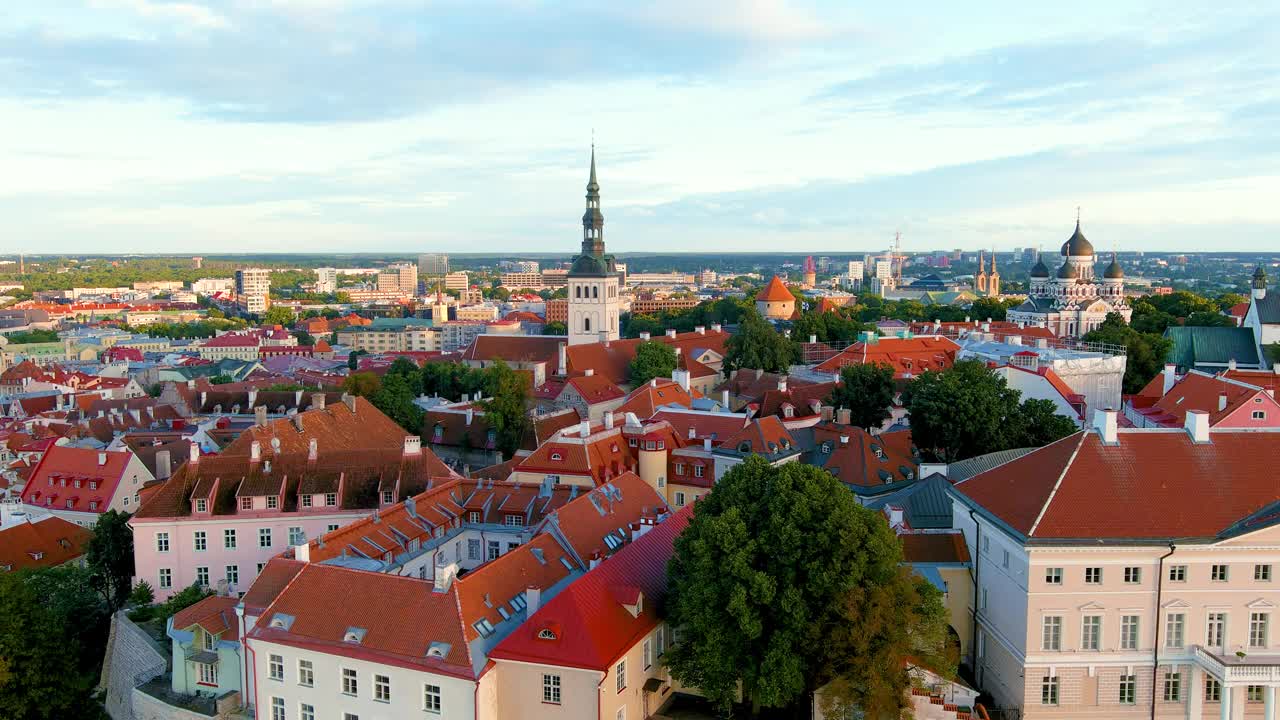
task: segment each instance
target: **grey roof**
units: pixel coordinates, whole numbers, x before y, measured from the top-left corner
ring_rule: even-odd
[[[1019,448],[990,453],[952,463],[948,467],[948,478],[951,483],[958,483],[981,473],[1017,459],[1037,449],[1038,448]]]
[[[934,474],[893,492],[877,496],[865,503],[867,507],[878,510],[890,504],[904,508],[907,521],[913,529],[947,529],[952,527],[952,502],[947,490],[951,483],[940,474]]]
[[[1053,311],[1053,298],[1028,296],[1014,311],[1021,312],[1030,312],[1047,314]]]
[[[1081,231],[1079,220],[1077,222],[1074,233],[1063,245],[1060,252],[1064,256],[1089,256],[1094,255],[1094,249],[1092,245],[1085,237]]]
[[[1275,292],[1269,292],[1261,299],[1253,299],[1257,309],[1259,321],[1265,324],[1280,324],[1280,291]]]

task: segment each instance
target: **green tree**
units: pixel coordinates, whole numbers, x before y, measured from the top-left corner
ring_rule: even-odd
[[[1136,394],[1162,370],[1172,346],[1172,340],[1156,334],[1140,332],[1126,324],[1122,316],[1117,313],[1110,313],[1101,325],[1083,336],[1084,341],[1106,343],[1126,347],[1127,360],[1123,381],[1123,393]]]
[[[86,549],[86,564],[90,571],[93,586],[103,597],[109,613],[113,613],[126,605],[131,589],[134,566],[133,534],[127,523],[130,514],[112,510],[100,515]]]
[[[507,457],[511,457],[520,446],[530,427],[528,408],[530,396],[530,377],[525,373],[514,370],[501,361],[484,370],[484,394],[488,399],[481,403],[489,427],[495,431],[498,449]]]
[[[992,297],[981,297],[974,301],[970,307],[969,313],[972,317],[983,320],[1003,321],[1006,319],[1008,306],[1000,300]]]
[[[368,354],[368,352],[364,350],[353,350],[348,355],[347,361],[348,369],[351,371],[355,371],[358,369],[359,357]]]
[[[727,340],[725,362],[729,369],[751,368],[774,372],[786,371],[794,359],[794,350],[789,340],[774,329],[774,327],[753,309],[743,317],[739,330]]]
[[[1264,356],[1267,362],[1273,365],[1280,363],[1280,343],[1271,343],[1263,347]]]
[[[544,324],[542,334],[547,335],[567,335],[567,328],[564,322],[555,321]]]
[[[342,382],[342,391],[358,397],[373,398],[381,388],[382,383],[378,376],[369,372],[356,372],[348,375]]]
[[[53,330],[37,329],[27,331],[17,332],[8,335],[6,339],[12,344],[44,343],[57,342],[59,339],[57,332]]]
[[[369,397],[372,404],[407,431],[413,434],[420,433],[422,428],[423,410],[413,403],[414,397],[408,378],[403,374],[389,372],[383,377],[380,387]],[[358,373],[354,377],[362,374]]]
[[[827,401],[830,405],[851,410],[851,424],[865,429],[878,428],[890,417],[890,408],[895,392],[894,370],[891,366],[881,363],[864,363],[844,366],[840,372],[840,382],[833,389]]]
[[[946,636],[945,612],[937,591],[903,572],[901,545],[880,515],[859,505],[837,479],[818,467],[796,463],[775,467],[754,455],[728,472],[699,503],[690,523],[677,539],[668,572],[667,620],[681,635],[666,656],[671,675],[684,684],[697,687],[725,711],[741,692],[754,715],[771,708],[797,714],[815,690],[833,683],[872,714],[905,704],[908,681],[903,662],[908,657],[931,657],[942,653],[941,643],[927,640]],[[863,696],[868,678],[898,690]]]
[[[218,374],[210,378],[210,383],[214,385],[228,384],[236,382],[235,378],[233,376],[226,374]]]
[[[296,330],[291,333],[292,335],[300,346],[314,346],[316,342],[316,338],[304,330]]]
[[[286,306],[280,305],[273,305],[262,315],[262,321],[264,325],[278,325],[284,327],[291,327],[296,321],[296,317],[292,309]]]
[[[1021,401],[1021,392],[1008,387],[1004,379],[989,371],[982,361],[964,359],[945,371],[927,371],[909,383],[904,393],[904,400],[910,416],[913,442],[924,453],[942,462],[951,462],[991,452],[1051,442],[1076,430],[1075,424],[1067,418],[1056,419],[1051,402],[1037,400]]]
[[[132,606],[139,606],[148,605],[154,602],[154,591],[150,583],[145,580],[141,580],[132,589],[128,598],[128,604]]]
[[[670,378],[672,371],[676,369],[678,364],[678,359],[674,348],[666,343],[656,340],[651,340],[640,343],[637,347],[635,355],[629,365],[629,381],[634,387],[645,383],[654,378]]]

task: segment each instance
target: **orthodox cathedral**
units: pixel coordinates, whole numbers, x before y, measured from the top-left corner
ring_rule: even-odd
[[[1078,337],[1099,326],[1110,312],[1120,313],[1127,322],[1133,313],[1126,301],[1123,288],[1124,273],[1114,254],[1099,278],[1095,273],[1096,254],[1092,245],[1082,234],[1078,218],[1074,234],[1060,247],[1064,261],[1052,278],[1043,258],[1039,259],[1030,274],[1030,293],[1022,304],[1008,311],[1007,319],[1012,322],[1022,322],[1032,326],[1046,327],[1061,337]]]

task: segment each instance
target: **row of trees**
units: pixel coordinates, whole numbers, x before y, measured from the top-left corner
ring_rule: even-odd
[[[415,398],[424,395],[443,397],[452,401],[460,400],[463,394],[487,398],[481,404],[487,423],[496,432],[498,448],[508,457],[519,448],[529,427],[530,379],[527,374],[514,370],[500,361],[484,369],[477,369],[455,362],[428,362],[420,367],[410,360],[402,357],[396,359],[382,377],[369,372],[356,372],[349,375],[342,384],[345,392],[364,397],[408,432],[419,435],[423,430],[423,411],[414,402]]]
[[[220,332],[243,329],[248,326],[244,320],[236,318],[230,319],[210,316],[202,320],[186,322],[158,322],[131,328],[131,331],[141,333],[153,337],[162,337],[170,339],[183,339],[212,338]]]

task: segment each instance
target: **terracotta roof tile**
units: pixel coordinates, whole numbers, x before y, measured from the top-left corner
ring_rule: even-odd
[[[50,567],[64,564],[84,554],[88,542],[92,535],[90,530],[55,516],[47,515],[34,520],[22,522],[0,531],[0,567],[14,571],[31,568]]]
[[[210,634],[219,636],[219,640],[236,642],[239,638],[239,625],[235,612],[236,605],[240,602],[239,598],[214,595],[206,598],[180,611],[173,616],[173,629],[178,630],[186,630],[197,625]]]
[[[790,301],[794,302],[795,298],[784,283],[779,276],[775,275],[769,282],[755,297],[756,301],[769,302],[786,302]]]

